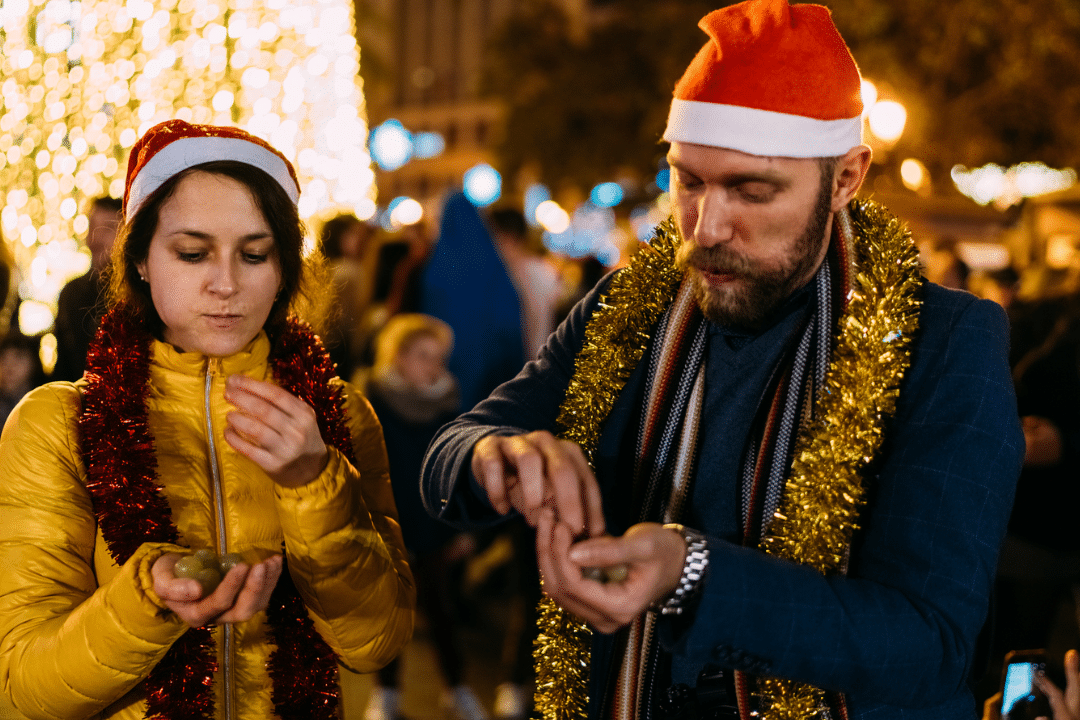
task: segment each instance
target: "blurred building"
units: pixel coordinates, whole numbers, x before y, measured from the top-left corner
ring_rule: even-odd
[[[1020,289],[1021,295],[1029,297],[1075,292],[1080,285],[1080,186],[1074,186],[1064,190],[1026,199],[1016,210],[1016,217],[1005,236],[1005,242],[1012,249],[1015,266],[1024,272],[1024,280]]]
[[[460,187],[464,173],[479,163],[495,164],[493,150],[503,128],[504,108],[498,99],[483,93],[484,53],[490,38],[513,12],[519,0],[357,0],[358,34],[364,54],[362,64],[370,125],[374,128],[388,119],[397,119],[411,134],[437,132],[446,144],[441,153],[429,158],[415,158],[393,171],[376,170],[381,205],[400,195],[417,199],[429,210],[435,210],[448,187]],[[589,0],[561,0],[569,16],[583,29]]]

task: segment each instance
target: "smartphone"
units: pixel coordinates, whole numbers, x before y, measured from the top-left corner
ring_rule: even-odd
[[[1035,675],[1046,670],[1046,652],[1041,650],[1010,651],[1006,656],[1003,674],[1002,703],[1001,713],[1003,720],[1029,720],[1043,715],[1050,716],[1049,704],[1045,696],[1035,684]]]

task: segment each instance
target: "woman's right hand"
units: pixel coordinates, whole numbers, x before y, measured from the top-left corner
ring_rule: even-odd
[[[191,627],[201,627],[211,623],[220,624],[245,621],[266,608],[273,590],[282,571],[282,556],[276,555],[252,566],[242,563],[231,568],[212,593],[203,597],[203,587],[194,579],[174,577],[174,568],[181,555],[169,552],[156,560],[151,570],[154,591],[166,605]]]

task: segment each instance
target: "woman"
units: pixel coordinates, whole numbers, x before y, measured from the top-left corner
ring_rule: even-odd
[[[316,337],[286,315],[299,296],[303,266],[296,176],[286,159],[262,141],[238,129],[197,126],[174,120],[152,127],[131,151],[125,195],[125,222],[113,256],[112,303],[89,353],[86,375],[76,383],[52,383],[34,391],[13,411],[0,442],[0,668],[0,684],[23,715],[33,718],[337,718],[337,665],[368,673],[389,662],[411,635],[415,594],[396,517],[380,428],[369,406],[355,389],[337,379]],[[173,573],[178,561],[198,548],[243,556],[214,589]]]

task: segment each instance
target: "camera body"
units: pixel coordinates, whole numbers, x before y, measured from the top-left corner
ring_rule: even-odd
[[[705,666],[698,677],[696,686],[692,688],[685,684],[676,684],[669,687],[660,703],[660,717],[664,720],[738,720],[739,716],[734,684],[734,672],[710,664]]]

